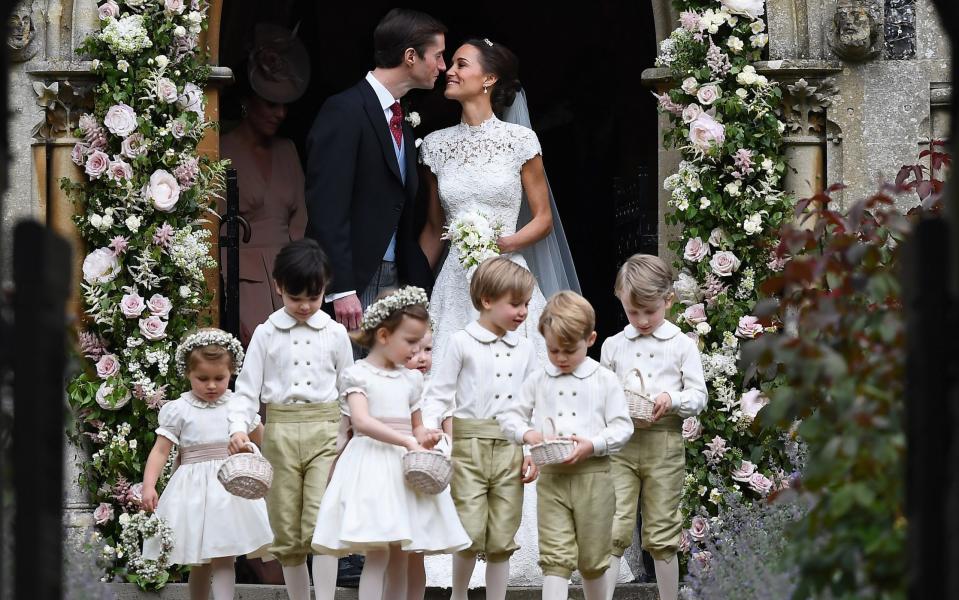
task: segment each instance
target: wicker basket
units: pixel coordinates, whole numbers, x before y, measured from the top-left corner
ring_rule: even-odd
[[[226,459],[219,469],[217,475],[219,480],[226,490],[234,495],[249,499],[257,499],[265,497],[271,485],[273,477],[273,467],[252,442],[246,445],[252,449],[252,453],[237,453]]]
[[[645,389],[645,382],[640,369],[633,369],[630,373],[631,376],[634,372],[638,377],[640,387],[638,392],[631,384],[632,382],[628,376],[624,389],[627,402],[629,415],[633,420],[635,425],[640,428],[647,427],[652,423],[655,403]]]
[[[452,476],[452,462],[449,456],[441,450],[435,449],[431,450],[407,452],[402,458],[402,464],[404,477],[408,485],[420,493],[433,495],[441,493],[449,484]],[[448,437],[444,435],[443,440],[448,441]]]
[[[530,454],[534,463],[538,466],[541,466],[560,463],[566,460],[572,452],[575,444],[572,440],[562,439],[548,439],[556,437],[555,424],[551,417],[547,417],[543,425],[544,429],[543,431],[544,441],[530,447]],[[545,431],[548,424],[550,432]]]

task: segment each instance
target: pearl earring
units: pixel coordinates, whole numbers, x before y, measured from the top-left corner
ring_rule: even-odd
[[[484,94],[488,94],[488,87],[486,86],[483,87],[483,92]]]

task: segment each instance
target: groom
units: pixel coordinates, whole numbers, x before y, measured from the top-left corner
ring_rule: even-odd
[[[326,296],[338,321],[351,331],[359,327],[363,311],[382,289],[409,283],[430,289],[432,273],[417,241],[412,210],[418,184],[414,135],[398,101],[412,89],[432,89],[439,74],[444,71],[445,27],[437,19],[418,11],[394,8],[380,21],[374,32],[375,69],[356,85],[328,99],[321,108],[307,140],[306,200],[308,215],[307,236],[316,239],[330,256],[334,275]]]

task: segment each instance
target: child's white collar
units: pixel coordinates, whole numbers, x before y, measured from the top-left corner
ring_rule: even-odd
[[[184,392],[181,397],[188,404],[197,408],[203,409],[207,409],[216,407],[226,403],[229,399],[231,393],[228,389],[225,393],[213,402],[207,402],[197,397],[190,391]]]
[[[680,333],[682,332],[677,326],[665,319],[662,323],[651,335],[660,340],[665,341],[670,339]],[[637,329],[631,325],[627,325],[624,329],[625,336],[632,341],[641,335]]]
[[[599,367],[599,363],[590,357],[586,357],[586,359],[569,374],[574,376],[580,379],[584,379],[594,374]],[[556,377],[567,374],[561,372],[556,366],[551,363],[547,362],[545,369],[547,374],[552,377]]]
[[[273,325],[279,329],[288,330],[299,324],[299,321],[287,313],[285,309],[281,308],[270,315],[268,319]],[[318,310],[304,323],[316,330],[321,330],[327,326],[332,320],[330,316],[322,310]]]
[[[507,344],[515,347],[519,341],[519,335],[512,331],[508,331],[501,337],[497,337],[496,334],[483,327],[478,321],[473,321],[464,328],[466,332],[479,342],[484,343],[492,343],[500,339]]]

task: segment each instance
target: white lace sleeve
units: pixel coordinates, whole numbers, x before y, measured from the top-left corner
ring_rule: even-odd
[[[535,132],[524,127],[517,127],[517,134],[515,135],[514,142],[515,155],[518,161],[518,167],[521,169],[524,164],[533,158],[538,155],[542,155],[542,148]]]
[[[431,134],[424,139],[419,149],[419,160],[420,164],[427,166],[434,174],[438,174],[439,167],[436,154],[433,150],[433,148],[435,137]]]

